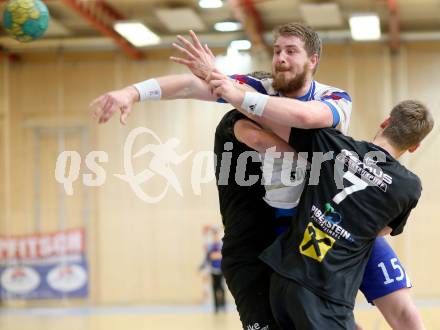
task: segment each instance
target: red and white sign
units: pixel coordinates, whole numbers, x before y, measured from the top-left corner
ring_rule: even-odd
[[[65,256],[71,254],[79,254],[84,252],[84,229],[72,229],[61,232],[9,237],[0,237],[0,263],[10,260],[33,259],[47,258],[54,256]]]

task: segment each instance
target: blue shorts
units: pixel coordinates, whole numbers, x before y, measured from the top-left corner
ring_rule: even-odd
[[[373,250],[366,267],[362,283],[360,289],[370,304],[374,300],[380,298],[403,288],[408,288],[412,287],[410,280],[395,253],[384,237],[377,237],[374,244]]]
[[[408,276],[392,248],[388,243],[384,237],[377,237],[375,241],[373,249],[365,270],[363,280],[360,289],[370,304],[374,300],[385,296],[403,288],[411,288],[412,285]],[[276,218],[278,222],[276,228],[277,234],[283,233],[290,224],[291,218],[296,214],[297,208],[291,209],[276,209]],[[286,219],[290,222],[281,222]]]

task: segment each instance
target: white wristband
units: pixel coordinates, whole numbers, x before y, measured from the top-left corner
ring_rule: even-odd
[[[139,93],[140,97],[140,101],[153,100],[160,100],[161,98],[162,91],[160,86],[156,79],[150,79],[137,83],[132,86],[135,87]]]
[[[245,95],[242,103],[241,106],[242,109],[254,115],[258,116],[262,116],[265,107],[269,97],[270,96],[255,92],[245,92]]]

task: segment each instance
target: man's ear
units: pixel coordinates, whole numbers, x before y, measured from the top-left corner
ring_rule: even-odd
[[[419,147],[420,145],[420,143],[417,144],[408,148],[408,151],[411,153],[415,152]]]
[[[312,70],[314,70],[318,64],[319,58],[318,54],[313,54],[310,58],[310,62],[312,66]]]
[[[388,126],[390,121],[390,117],[388,117],[385,119],[384,120],[380,125],[380,128],[383,129],[384,129]]]

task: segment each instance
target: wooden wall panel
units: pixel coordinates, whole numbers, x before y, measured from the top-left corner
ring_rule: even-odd
[[[91,301],[100,304],[127,303],[192,303],[200,301],[202,294],[202,283],[196,271],[203,257],[201,228],[206,224],[220,223],[215,181],[202,185],[202,194],[196,196],[191,185],[191,173],[194,157],[198,152],[212,150],[215,127],[222,116],[231,106],[189,100],[153,102],[136,105],[127,126],[120,126],[118,118],[114,118],[106,125],[98,125],[91,120],[88,105],[93,98],[106,91],[118,88],[150,77],[186,71],[167,60],[154,58],[136,62],[119,55],[94,56],[61,54],[46,58],[41,55],[25,57],[24,61],[11,65],[10,86],[11,119],[9,128],[11,133],[10,154],[12,164],[11,183],[11,217],[6,221],[9,234],[19,234],[34,231],[34,197],[35,139],[33,131],[36,126],[65,127],[80,126],[90,134],[86,150],[81,149],[80,135],[66,137],[66,150],[79,150],[82,160],[80,176],[74,186],[75,194],[65,198],[66,227],[75,227],[81,224],[85,193],[89,203],[88,246],[91,274]],[[438,94],[436,90],[440,61],[437,48],[406,45],[399,56],[392,57],[384,45],[326,45],[317,76],[317,81],[347,89],[354,101],[352,121],[350,132],[355,138],[370,139],[394,102],[407,96],[425,100],[438,113]],[[434,250],[435,190],[439,183],[435,170],[438,166],[437,146],[438,134],[434,133],[423,148],[412,157],[406,157],[403,161],[420,175],[424,182],[424,195],[406,233],[392,241],[416,283],[415,294],[426,297],[440,294],[430,288],[438,271],[428,252]],[[124,144],[129,133],[137,127],[145,127],[154,132],[164,142],[176,137],[180,142],[175,151],[180,155],[192,150],[192,154],[179,165],[171,166],[182,188],[182,197],[170,186],[166,196],[158,203],[150,204],[139,199],[127,183],[113,175],[124,173]],[[39,153],[43,172],[42,179],[47,187],[42,196],[43,230],[53,230],[58,225],[59,213],[58,197],[59,189],[53,174],[59,150],[56,136],[45,136],[44,149]],[[100,187],[85,187],[81,181],[83,173],[91,173],[84,164],[85,157],[91,150],[100,150],[108,154],[108,163],[101,164],[106,173],[106,183]],[[149,194],[160,193],[167,181],[157,175],[141,186]],[[148,167],[151,160],[151,153],[133,161],[136,172]],[[134,152],[149,143],[156,143],[153,137],[146,135],[139,136],[134,146]],[[254,68],[270,68],[270,63],[258,61]]]

